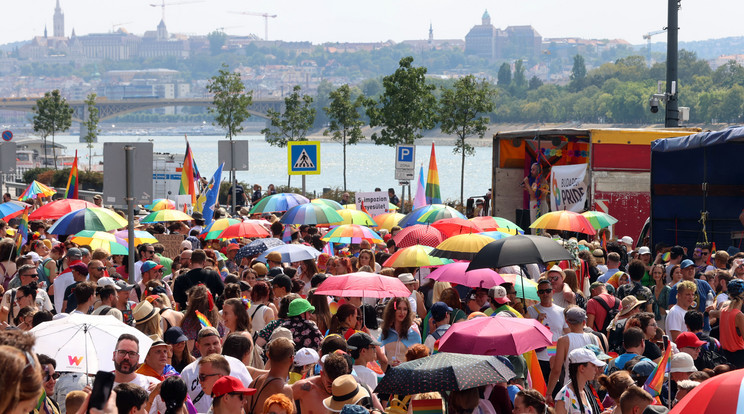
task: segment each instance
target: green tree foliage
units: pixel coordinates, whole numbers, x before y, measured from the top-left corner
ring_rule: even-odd
[[[215,117],[213,124],[226,129],[226,136],[232,141],[232,137],[243,130],[242,124],[250,115],[248,108],[252,105],[252,90],[246,93],[245,88],[239,73],[230,71],[227,65],[223,64],[217,75],[213,76],[207,85],[207,89],[213,96],[212,106],[208,109]]]
[[[86,141],[89,152],[89,164],[88,171],[92,170],[92,155],[93,143],[96,142],[100,130],[98,124],[100,119],[99,115],[99,111],[96,105],[96,93],[92,93],[87,96],[85,101],[87,116],[83,123],[86,129],[86,133],[83,139]]]
[[[413,144],[416,139],[422,136],[421,131],[435,127],[436,115],[436,99],[432,92],[436,88],[432,85],[427,84],[425,76],[427,69],[423,67],[412,67],[413,58],[409,56],[400,60],[398,68],[393,74],[383,77],[383,85],[384,91],[377,101],[370,99],[365,102],[366,112],[370,119],[370,127],[382,127],[381,131],[373,133],[371,137],[375,144],[393,146],[402,143]]]
[[[330,120],[330,125],[323,135],[331,135],[335,141],[342,141],[343,153],[343,168],[344,192],[347,187],[346,176],[346,148],[347,144],[354,145],[364,138],[361,127],[365,124],[361,119],[360,110],[363,106],[364,98],[360,95],[354,100],[351,89],[347,83],[330,93],[330,106],[322,108]]]
[[[308,131],[313,125],[316,113],[313,103],[313,98],[308,95],[300,95],[301,87],[297,84],[290,95],[284,99],[285,104],[285,108],[282,113],[272,110],[268,110],[267,114],[270,121],[270,128],[263,129],[260,133],[265,134],[270,145],[282,148],[286,146],[289,141],[307,141],[306,135]]]
[[[543,85],[543,81],[538,78],[538,77],[533,75],[530,79],[528,83],[528,90],[533,90],[537,89]]]
[[[210,53],[212,56],[216,56],[222,53],[222,48],[225,44],[227,39],[227,35],[223,31],[219,30],[215,30],[207,35],[207,37],[209,44]]]
[[[525,68],[522,60],[520,59],[515,62],[514,72],[512,80],[511,87],[512,94],[516,96],[523,97],[527,88],[527,81],[525,72]]]
[[[511,67],[508,63],[504,62],[500,67],[498,73],[498,86],[502,88],[508,88],[512,80]]]
[[[33,119],[33,125],[34,131],[40,134],[44,140],[45,157],[45,164],[47,161],[47,137],[51,134],[53,148],[54,168],[57,169],[57,160],[55,144],[55,133],[67,131],[71,125],[73,110],[67,102],[66,99],[61,97],[59,90],[56,89],[51,92],[46,92],[44,97],[38,99],[33,109],[34,114]]]
[[[585,62],[583,56],[578,54],[573,57],[573,65],[570,76],[570,80],[569,89],[572,91],[577,91],[583,89],[586,78],[587,71]]]
[[[316,97],[313,102],[313,106],[316,112],[316,116],[313,125],[313,129],[320,129],[330,122],[328,115],[323,109],[329,105],[331,100],[330,94],[334,89],[333,85],[328,80],[324,79],[318,85]]]
[[[484,80],[479,81],[472,75],[468,75],[454,82],[454,88],[443,89],[439,104],[439,118],[441,131],[446,134],[454,134],[458,137],[453,152],[462,154],[461,175],[461,185],[460,204],[464,205],[464,182],[465,156],[474,154],[474,148],[466,142],[466,138],[472,135],[476,135],[482,138],[486,131],[490,120],[488,114],[493,112],[495,92],[491,85]]]

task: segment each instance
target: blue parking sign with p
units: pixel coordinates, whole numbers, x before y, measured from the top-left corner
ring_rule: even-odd
[[[400,162],[412,162],[414,161],[413,156],[414,158],[414,151],[412,146],[399,146],[398,149],[398,157],[397,161]]]

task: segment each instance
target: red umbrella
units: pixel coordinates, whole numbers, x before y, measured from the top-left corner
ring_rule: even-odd
[[[448,218],[439,220],[431,224],[431,226],[439,230],[447,237],[463,234],[478,233],[484,231],[479,226],[470,220],[459,218]]]
[[[405,228],[392,237],[396,244],[396,248],[401,248],[410,247],[418,244],[435,247],[441,243],[446,238],[441,231],[429,225],[417,224]]]
[[[321,283],[314,294],[333,296],[350,297],[378,298],[401,297],[408,297],[411,293],[408,289],[401,281],[396,278],[367,272],[357,272],[336,276],[332,276]]]
[[[744,409],[744,399],[741,395],[741,391],[744,386],[744,370],[734,370],[714,377],[701,383],[691,391],[671,410],[670,414],[733,414],[742,412]]]
[[[498,273],[490,269],[479,269],[467,272],[468,262],[459,262],[441,266],[429,274],[428,278],[442,282],[450,282],[469,287],[479,287],[488,289],[506,282]]]
[[[79,199],[61,199],[49,203],[37,209],[29,215],[29,220],[54,219],[58,219],[71,212],[86,208],[99,208],[95,204]]]
[[[269,231],[255,220],[249,220],[228,226],[219,236],[220,239],[227,239],[244,237],[245,238],[262,238],[271,236]]]
[[[465,354],[484,355],[518,355],[536,349],[552,345],[552,335],[551,331],[535,319],[496,316],[487,318],[475,318],[468,321],[458,322],[450,327],[440,340],[439,352],[456,352]]]

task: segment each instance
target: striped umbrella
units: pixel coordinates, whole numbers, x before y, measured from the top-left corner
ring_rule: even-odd
[[[399,221],[406,215],[395,212],[386,213],[380,214],[374,217],[373,218],[377,225],[378,229],[385,229],[391,231],[392,227],[397,226]]]
[[[439,220],[431,224],[431,226],[441,231],[447,237],[462,234],[479,233],[484,231],[476,224],[469,220],[461,218],[449,218]]]
[[[53,201],[42,206],[37,209],[29,215],[29,220],[53,219],[57,219],[68,213],[85,208],[98,208],[96,205],[87,201],[79,199],[61,199]]]
[[[407,227],[413,225],[423,223],[420,220],[422,216],[432,211],[439,210],[447,206],[441,204],[429,204],[415,209],[409,213],[399,222],[399,226],[403,227]],[[445,216],[440,218],[446,218]],[[432,222],[436,220],[430,221]]]
[[[145,206],[145,209],[152,211],[167,210],[175,210],[176,206],[174,201],[166,199],[154,199],[151,204]]]
[[[23,192],[19,198],[20,201],[24,201],[30,199],[34,199],[38,197],[50,197],[56,194],[56,190],[45,185],[35,180],[23,191]]]
[[[228,227],[241,222],[241,220],[229,218],[223,218],[216,220],[212,221],[202,232],[200,236],[204,236],[204,240],[211,240],[218,239],[220,234]]]
[[[376,227],[377,223],[373,220],[371,216],[363,211],[355,210],[340,209],[336,211],[342,219],[336,222],[332,223],[333,225],[350,224],[355,224],[362,225],[370,227]]]
[[[25,203],[17,201],[8,201],[0,204],[0,219],[7,221],[11,219],[21,215],[26,207],[29,207],[29,205]],[[29,219],[31,219],[31,215],[34,213],[29,214]]]
[[[488,216],[482,216],[469,219],[472,221],[485,231],[506,231],[503,229],[508,229],[510,234],[524,234],[524,230],[513,222],[504,218]]]
[[[147,216],[140,220],[140,223],[154,223],[158,222],[179,221],[190,221],[194,219],[187,214],[179,210],[160,210],[158,211],[154,211],[147,215]]]
[[[618,220],[610,215],[606,213],[597,211],[588,211],[581,213],[590,223],[594,229],[598,230],[602,228],[608,227],[618,222]]]
[[[417,219],[418,222],[423,223],[430,223],[430,224],[443,219],[458,218],[465,220],[467,219],[464,215],[455,209],[451,207],[442,204],[438,204],[433,208],[423,214]]]
[[[596,231],[587,218],[581,214],[565,210],[560,211],[555,211],[544,214],[541,216],[530,225],[530,228],[537,228],[577,232],[592,235],[596,234]]]
[[[89,246],[93,249],[102,249],[110,254],[117,255],[128,255],[128,249],[126,240],[116,236],[115,234],[99,231],[84,230],[75,234],[72,239],[73,242],[79,245],[85,245]]]
[[[46,231],[51,234],[64,235],[75,234],[84,230],[107,231],[114,230],[126,227],[128,223],[126,220],[112,210],[101,208],[86,208],[71,212],[63,216],[56,221],[53,226]]]
[[[436,247],[431,253],[433,256],[463,260],[470,260],[486,245],[494,241],[492,238],[478,234],[463,234],[451,237],[445,240]]]
[[[284,212],[297,205],[301,204],[310,203],[309,199],[301,195],[292,193],[278,193],[263,198],[257,203],[253,207],[250,211],[250,214],[270,212]]]
[[[134,230],[134,242],[135,246],[144,243],[156,243],[160,241],[150,233],[146,231],[138,230]],[[128,230],[122,230],[114,233],[114,235],[128,242]]]
[[[444,258],[436,257],[431,255],[433,248],[429,246],[421,245],[417,245],[406,248],[399,249],[383,263],[383,267],[419,267],[438,266],[451,263],[454,261]]]
[[[281,222],[285,224],[324,224],[340,222],[343,218],[333,208],[325,204],[312,202],[294,206],[287,211],[281,218]]]
[[[272,234],[268,230],[255,220],[246,220],[229,226],[219,235],[218,239],[245,238],[261,238],[268,237]]]
[[[344,208],[341,204],[334,200],[321,198],[317,198],[310,201],[311,203],[325,205],[332,208],[334,211],[340,209]]]
[[[445,238],[444,234],[439,230],[428,225],[417,224],[404,228],[393,236],[393,238],[397,248],[404,248],[420,244],[435,247],[441,243]]]
[[[368,240],[371,244],[383,243],[382,238],[377,233],[365,226],[353,224],[344,224],[336,227],[330,230],[321,240],[339,243],[359,243],[363,240]]]
[[[507,232],[499,231],[487,231],[485,232],[478,233],[478,234],[489,237],[495,240],[498,240],[507,237],[513,236],[514,235]]]

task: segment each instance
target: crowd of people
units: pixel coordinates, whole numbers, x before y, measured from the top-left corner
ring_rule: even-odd
[[[78,314],[110,316],[150,337],[152,345],[142,349],[137,335],[119,335],[112,357],[115,379],[109,409],[120,412],[181,413],[315,414],[333,412],[348,414],[413,412],[415,400],[440,400],[441,410],[462,414],[560,413],[585,414],[642,412],[647,407],[672,407],[692,389],[712,377],[744,366],[744,252],[713,251],[709,245],[636,247],[628,236],[601,243],[571,238],[560,241],[575,260],[553,263],[526,264],[526,277],[536,282],[539,301],[530,300],[510,282],[484,289],[440,282],[426,277],[433,268],[385,268],[384,263],[398,248],[393,238],[400,228],[380,232],[384,243],[362,242],[336,248],[337,255],[323,254],[322,228],[306,224],[287,230],[274,213],[262,216],[274,237],[317,248],[317,258],[287,264],[278,252],[244,255],[242,249],[252,239],[204,240],[204,219],[196,213],[192,222],[137,224],[137,228],[156,235],[169,233],[184,235],[179,254],[169,256],[163,243],[137,245],[135,266],[129,269],[127,257],[73,243],[69,237],[48,234],[49,221],[31,221],[29,241],[18,250],[8,222],[0,220],[0,283],[2,287],[0,350],[0,413],[75,413],[87,409],[93,373],[57,372],[55,355],[34,354],[35,337],[34,326]],[[464,390],[439,390],[410,396],[381,393],[374,391],[388,369],[437,353],[439,340],[460,321],[489,317],[535,319],[549,329],[555,346],[536,349],[539,370],[529,367],[524,355],[499,356],[516,376],[486,386]],[[411,295],[392,298],[331,297],[314,293],[326,279],[354,272],[368,272],[399,279]],[[658,397],[643,388],[669,346],[672,350],[670,379]],[[548,390],[544,394],[531,387],[539,373]],[[516,273],[515,268],[502,268],[499,273]]]

